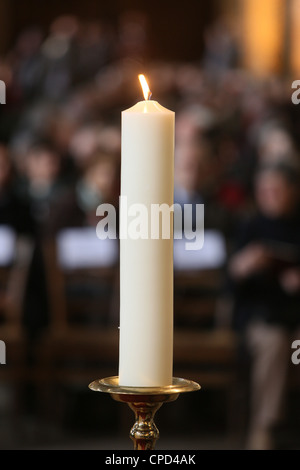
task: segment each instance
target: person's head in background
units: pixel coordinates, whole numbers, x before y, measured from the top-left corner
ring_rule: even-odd
[[[256,174],[254,187],[255,197],[258,209],[266,218],[276,219],[288,217],[294,214],[298,207],[299,201],[299,190],[300,176],[298,168],[285,163],[277,163],[277,164],[262,166]]]
[[[0,144],[0,191],[4,190],[9,184],[11,179],[12,173],[12,167],[11,162],[7,148],[2,144]]]
[[[261,130],[258,142],[258,164],[275,164],[282,161],[283,159],[292,163],[297,159],[295,145],[291,136],[287,129],[277,123],[266,123]]]
[[[214,112],[206,106],[199,105],[201,104],[191,105],[187,104],[182,106],[176,114],[176,144],[179,144],[184,141],[193,139],[193,138],[202,133],[204,133],[208,130],[214,125],[216,118]]]
[[[44,34],[42,29],[36,26],[32,27],[29,27],[21,31],[17,38],[13,49],[14,59],[25,60],[33,56],[39,52],[43,40]]]
[[[179,118],[176,125],[175,167],[175,188],[180,188],[188,193],[205,192],[211,183],[211,175],[212,161],[211,154],[212,150],[210,145],[204,134],[208,126],[208,122],[206,119],[210,120],[204,111],[188,108],[179,113]]]
[[[28,184],[30,193],[43,196],[48,193],[57,181],[60,175],[61,164],[61,160],[60,156],[54,147],[50,143],[44,142],[39,142],[32,145],[28,150],[25,160],[24,171]]]
[[[71,140],[75,134],[78,127],[78,123],[77,116],[73,115],[73,111],[69,103],[65,103],[61,106],[54,107],[52,111],[49,115],[47,123],[47,127],[44,131],[43,135],[45,135],[48,140],[53,143],[53,144],[60,153],[63,158],[64,158],[68,155],[69,147]]]
[[[205,157],[203,154],[203,146],[200,137],[193,136],[193,138],[180,141],[177,143],[175,153],[175,185],[177,188],[181,188],[190,193],[196,192],[198,190],[199,186],[200,169]]]
[[[87,164],[83,172],[82,177],[78,183],[77,188],[77,192],[79,204],[85,212],[94,212],[99,204],[104,203],[108,203],[115,204],[119,193],[118,183],[119,165],[119,158],[114,154],[98,148],[89,159]]]
[[[121,133],[119,127],[115,125],[104,125],[100,122],[93,122],[80,126],[70,141],[69,150],[76,167],[80,172],[88,166],[90,161],[99,148],[110,154],[112,153],[117,155],[121,153]]]

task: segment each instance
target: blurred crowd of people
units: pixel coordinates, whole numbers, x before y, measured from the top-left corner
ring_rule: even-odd
[[[0,77],[7,85],[7,104],[0,109],[0,224],[13,226],[17,232],[31,235],[38,245],[45,237],[54,236],[64,227],[97,226],[96,208],[102,201],[118,205],[120,170],[120,112],[142,98],[137,78],[139,73],[145,73],[155,100],[176,112],[175,203],[202,202],[205,206],[205,227],[220,230],[228,244],[228,267],[229,289],[236,301],[234,323],[239,330],[245,332],[254,357],[261,359],[254,371],[257,386],[254,393],[255,426],[265,430],[276,420],[283,389],[278,386],[278,366],[282,364],[279,382],[283,384],[288,362],[288,333],[299,325],[300,261],[299,178],[300,113],[291,100],[291,84],[287,79],[274,76],[259,79],[238,66],[236,49],[224,31],[214,25],[207,37],[203,56],[193,63],[158,61],[151,57],[146,18],[138,12],[122,14],[117,32],[105,22],[94,19],[84,21],[71,15],[57,18],[46,32],[37,27],[23,31],[0,62]],[[28,308],[29,324],[37,321],[30,303]],[[41,276],[35,272],[32,287],[37,294],[36,283],[41,282]],[[274,404],[270,403],[270,386],[275,395]],[[218,40],[222,42],[222,54],[218,54]],[[265,374],[267,361],[270,374]],[[269,390],[263,387],[267,379]]]
[[[299,120],[297,107],[291,103],[290,83],[277,77],[258,79],[236,65],[234,48],[214,26],[208,36],[203,58],[191,63],[156,61],[150,56],[146,17],[137,13],[122,15],[117,33],[107,23],[96,20],[84,21],[70,15],[57,18],[46,32],[37,27],[26,30],[19,35],[14,45],[0,61],[0,78],[5,81],[7,88],[7,104],[0,109],[1,161],[1,186],[12,193],[14,198],[29,204],[30,214],[39,230],[48,229],[49,215],[55,202],[61,202],[70,190],[75,190],[80,208],[84,211],[90,204],[93,212],[99,201],[98,192],[102,198],[117,202],[120,159],[120,112],[143,98],[136,75],[141,72],[146,73],[154,98],[176,112],[176,197],[185,199],[194,192],[207,206],[207,224],[217,224],[229,237],[235,220],[253,208],[253,177],[259,165],[274,165],[280,160],[297,170],[299,141],[298,130]],[[223,40],[222,55],[217,55],[214,41]],[[229,52],[223,51],[228,42]]]

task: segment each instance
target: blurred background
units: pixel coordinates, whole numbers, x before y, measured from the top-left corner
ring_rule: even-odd
[[[120,112],[142,99],[137,74],[145,73],[154,99],[176,112],[175,203],[205,204],[205,243],[201,252],[186,252],[179,239],[174,243],[175,334],[174,341],[174,375],[197,380],[203,389],[162,407],[156,419],[162,435],[157,448],[192,449],[299,448],[299,372],[291,360],[293,339],[300,339],[300,257],[299,178],[300,107],[292,103],[292,82],[300,78],[300,4],[298,0],[212,0],[208,2],[151,1],[147,4],[133,0],[101,2],[96,0],[53,2],[0,0],[0,79],[6,83],[6,104],[0,107],[0,339],[6,342],[6,365],[0,365],[0,449],[34,448],[131,449],[128,433],[134,418],[129,409],[108,397],[90,392],[87,385],[94,379],[118,374],[118,308],[119,304],[118,241],[96,239],[96,208],[102,201],[118,206],[120,171]]]

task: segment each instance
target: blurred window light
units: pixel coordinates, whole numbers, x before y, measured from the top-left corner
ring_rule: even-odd
[[[10,227],[5,225],[0,225],[0,266],[6,266],[10,264],[14,261],[16,245],[16,234],[14,230]]]
[[[291,49],[290,52],[291,72],[295,74],[295,78],[298,78],[300,73],[300,56],[299,52],[300,42],[300,4],[299,0],[290,0],[290,10],[289,14],[290,24],[290,40],[291,44],[290,45]]]
[[[61,268],[66,269],[75,269],[99,267],[109,267],[114,265],[118,260],[118,240],[108,238],[103,240],[99,240],[94,227],[85,227],[83,228],[72,228],[63,230],[58,234],[57,239],[58,262]]]
[[[174,270],[194,270],[215,269],[222,268],[226,261],[227,256],[226,243],[223,234],[216,230],[205,230],[204,235],[204,244],[202,249],[193,251],[186,250],[186,242],[185,238],[174,240]]]
[[[244,0],[242,3],[242,24],[243,22],[242,34],[244,65],[258,75],[265,75],[280,71],[282,60],[284,45],[285,15],[285,0]]]

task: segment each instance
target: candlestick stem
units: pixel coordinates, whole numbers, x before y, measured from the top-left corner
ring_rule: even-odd
[[[135,450],[153,450],[156,442],[159,437],[159,432],[157,427],[154,421],[154,416],[157,410],[161,407],[162,403],[155,404],[147,403],[129,403],[129,407],[134,411],[136,421],[130,432],[130,437],[133,441]]]

